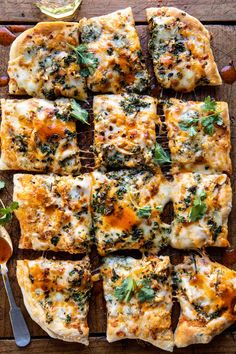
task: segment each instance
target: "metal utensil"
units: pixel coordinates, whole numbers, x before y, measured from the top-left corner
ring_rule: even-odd
[[[9,302],[10,306],[10,310],[9,313],[12,327],[14,336],[17,346],[21,347],[25,347],[29,344],[31,339],[29,331],[20,308],[16,305],[14,297],[11,288],[8,276],[8,272],[7,263],[11,256],[13,252],[13,248],[10,236],[4,227],[0,226],[0,236],[2,247],[0,247],[0,266],[1,273],[3,278],[3,282],[5,287]],[[5,252],[3,255],[1,252]]]

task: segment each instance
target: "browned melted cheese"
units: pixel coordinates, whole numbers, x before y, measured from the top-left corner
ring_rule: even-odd
[[[48,171],[60,174],[78,174],[80,168],[79,147],[77,146],[76,131],[76,125],[74,121],[66,119],[70,116],[70,100],[66,99],[60,99],[53,101],[33,98],[26,100],[1,100],[2,111],[1,136],[1,150],[0,169],[8,169],[34,171]]]

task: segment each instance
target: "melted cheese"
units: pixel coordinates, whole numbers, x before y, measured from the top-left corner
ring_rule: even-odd
[[[89,260],[86,258],[81,261],[61,261],[49,260],[40,258],[32,261],[26,260],[17,261],[17,278],[22,291],[25,304],[28,311],[32,318],[52,337],[68,341],[79,342],[88,345],[88,337],[89,329],[87,323],[88,306],[88,301],[91,285],[91,279],[89,267]]]
[[[168,235],[170,231],[169,225],[163,223],[160,216],[161,210],[169,200],[170,196],[170,185],[161,175],[150,172],[139,172],[132,170],[126,171],[112,172],[105,174],[97,172],[92,173],[93,183],[93,197],[92,201],[93,215],[93,222],[98,251],[102,256],[109,252],[121,249],[134,249],[147,250],[150,252],[155,252],[168,243]]]
[[[85,99],[87,95],[85,89],[85,79],[80,74],[80,69],[75,59],[71,58],[71,50],[68,44],[75,46],[79,45],[78,33],[79,29],[79,24],[75,23],[59,22],[42,22],[21,34],[14,42],[11,48],[10,55],[10,60],[8,66],[8,73],[10,78],[9,87],[10,94],[27,94],[31,96],[53,99],[59,96],[72,97],[79,99]]]
[[[79,147],[77,146],[76,131],[76,125],[74,121],[62,120],[69,115],[70,107],[70,100],[66,99],[60,99],[53,101],[33,98],[26,100],[1,100],[2,114],[2,120],[0,133],[1,135],[1,150],[0,169],[5,170],[12,169],[16,170],[39,171],[49,171],[61,174],[78,174],[80,168]],[[63,119],[57,118],[58,114]]]
[[[210,34],[206,29],[197,19],[178,9],[173,7],[162,7],[158,8],[151,8],[147,9],[147,17],[151,34],[151,38],[149,44],[149,50],[153,60],[155,73],[158,81],[163,87],[185,92],[192,91],[197,85],[218,85],[222,83],[212,52],[210,45]]]
[[[88,77],[87,83],[89,88],[95,92],[105,92],[119,93],[127,90],[141,93],[146,89],[149,83],[149,76],[142,57],[142,53],[139,39],[136,31],[132,11],[130,7],[104,16],[80,20],[81,39],[88,47],[89,51],[93,52],[98,59],[99,64],[94,74]]]
[[[102,95],[94,97],[93,107],[95,123],[95,134],[94,147],[97,155],[96,164],[98,166],[104,165],[112,168],[131,167],[140,167],[140,165],[153,165],[153,150],[156,140],[155,125],[158,121],[156,110],[156,103],[154,98],[148,96],[128,95]]]
[[[220,264],[212,262],[205,256],[195,256],[185,257],[184,263],[175,266],[175,273],[177,278],[178,286],[177,297],[180,303],[181,308],[181,312],[178,324],[175,333],[175,344],[179,347],[184,347],[191,344],[198,343],[207,343],[215,336],[231,325],[236,319],[235,305],[236,293],[236,288],[235,284],[236,272],[225,267]]]
[[[105,259],[105,262],[101,270],[103,278],[103,284],[108,314],[107,325],[107,341],[112,342],[125,338],[140,339],[149,342],[160,348],[171,351],[173,350],[173,334],[171,330],[171,317],[172,299],[169,272],[170,263],[168,257],[162,257],[150,256],[139,260],[129,257],[109,257]],[[115,291],[127,277],[135,281],[136,286],[128,302],[116,299]],[[148,300],[140,301],[137,296],[140,284],[145,279],[149,279],[149,289],[154,292],[153,298]]]
[[[175,216],[172,225],[170,239],[171,246],[178,249],[201,248],[207,246],[214,246],[225,247],[229,245],[227,238],[228,232],[228,228],[227,223],[232,204],[232,192],[229,178],[225,175],[205,175],[187,173],[174,175],[174,182],[172,192],[172,198],[174,205]],[[195,221],[191,221],[190,216],[191,211],[194,206],[194,201],[201,193],[205,194],[203,199],[206,209],[201,217]]]
[[[14,176],[14,200],[19,202],[19,208],[15,213],[20,223],[21,231],[21,236],[19,246],[21,248],[40,250],[65,251],[72,253],[81,253],[88,252],[91,243],[90,236],[91,223],[90,202],[90,189],[91,183],[88,175],[79,176],[75,178],[71,177],[61,177],[41,175],[23,175],[19,174]]]
[[[222,120],[222,125],[214,124],[214,131],[212,135],[205,132],[203,124],[205,118],[210,116],[212,112],[204,110],[204,102],[187,101],[187,102],[175,99],[170,99],[168,103],[164,105],[165,121],[167,125],[170,151],[173,164],[172,169],[173,174],[181,172],[194,172],[198,171],[202,173],[218,173],[222,172],[231,173],[232,169],[230,157],[230,151],[231,147],[230,138],[230,123],[227,103],[223,102],[217,102],[215,111],[220,113],[220,117]],[[195,122],[190,126],[195,129],[196,134],[192,136],[189,129],[185,130],[181,129],[181,124],[187,120],[195,119]]]

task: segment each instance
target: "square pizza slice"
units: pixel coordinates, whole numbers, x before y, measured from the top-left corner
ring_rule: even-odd
[[[161,219],[161,214],[165,205],[167,204],[170,198],[170,189],[169,182],[161,175],[148,171],[126,170],[115,171],[104,174],[97,172],[93,172],[93,194],[92,199],[93,225],[98,251],[102,256],[110,252],[122,249],[137,249],[155,253],[162,247],[166,246],[169,241],[170,226],[164,223]]]
[[[91,180],[87,174],[75,177],[67,176],[61,177],[49,175],[40,175],[18,174],[14,176],[14,190],[13,199],[19,203],[19,207],[15,212],[20,224],[21,230],[21,235],[19,247],[25,249],[63,251],[73,253],[84,253],[89,251],[90,247],[91,216],[90,209],[90,196]]]
[[[158,81],[163,88],[170,88],[176,91],[187,92],[194,90],[196,86],[203,85],[221,85],[222,81],[218,71],[210,45],[210,34],[200,21],[181,10],[173,7],[159,7],[146,9],[150,32],[149,51],[153,60],[155,74]]]
[[[60,174],[78,174],[81,166],[77,142],[76,123],[71,119],[72,103],[77,105],[77,102],[62,98],[54,101],[50,101],[43,99],[32,98],[32,99],[23,100],[1,99],[2,119],[0,131],[1,137],[1,147],[0,170],[20,170],[44,172],[52,172]]]
[[[27,94],[34,97],[40,97],[50,99],[56,99],[58,96],[71,97],[78,99],[87,99],[85,77],[80,72],[80,67],[77,62],[76,56],[71,55],[71,46],[79,46],[79,24],[71,22],[42,22],[24,32],[13,42],[10,52],[10,57],[8,65],[8,74],[10,78],[9,85],[9,93],[16,95]]]
[[[87,47],[89,51],[93,53],[98,60],[98,65],[94,73],[88,77],[87,83],[90,90],[97,92],[105,93],[109,92],[114,93],[120,93],[126,91],[141,93],[148,88],[149,81],[149,77],[142,54],[139,38],[137,33],[131,7],[103,16],[88,19],[84,18],[80,22],[81,40]]]
[[[170,262],[169,257],[163,257],[151,256],[140,259],[136,259],[129,257],[119,257],[107,257],[101,270],[103,281],[104,293],[108,312],[107,321],[107,341],[112,342],[127,338],[144,340],[164,350],[173,351],[173,335],[171,326],[172,293],[170,275]]]
[[[133,94],[131,95],[126,94],[122,95],[99,95],[94,97],[93,105],[95,138],[94,139],[94,148],[96,155],[96,165],[114,168],[130,167],[133,168],[145,165],[153,166],[153,151],[155,147],[156,140],[155,123],[159,122],[156,110],[156,102],[154,98],[147,96],[140,96]]]
[[[194,172],[198,171],[202,173],[226,173],[230,174],[232,170],[230,155],[231,144],[230,139],[230,122],[227,102],[217,102],[213,100],[208,96],[203,102],[189,101],[184,101],[172,98],[164,104],[164,112],[167,128],[172,161],[172,173],[187,172]]]
[[[197,255],[185,256],[183,264],[175,265],[174,281],[177,287],[177,298],[180,304],[181,310],[180,316],[174,336],[174,342],[177,347],[185,347],[192,344],[202,343],[206,343],[210,342],[212,338],[220,333],[236,321],[236,272],[218,263],[212,261],[204,254],[201,256]]]
[[[90,290],[92,286],[90,270],[89,259],[85,258],[80,261],[72,261],[50,260],[44,258],[40,258],[35,260],[17,260],[17,277],[23,296],[24,303],[32,319],[45,331],[53,338],[71,342],[76,342],[88,345],[88,338],[89,330],[87,322],[87,317],[89,306],[89,302]]]
[[[228,228],[227,224],[232,205],[232,192],[229,178],[225,174],[217,175],[210,175],[186,173],[174,175],[174,182],[172,192],[172,197],[174,208],[174,217],[170,239],[171,246],[180,249],[195,249],[207,246],[227,247],[229,243],[227,239],[228,233]]]

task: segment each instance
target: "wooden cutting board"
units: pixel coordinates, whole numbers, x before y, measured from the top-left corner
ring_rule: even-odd
[[[33,259],[43,254],[40,252],[18,250],[19,228],[18,221],[14,218],[12,222],[7,228],[12,237],[14,245],[14,254],[9,264],[9,274],[17,304],[22,308],[32,336],[32,342],[26,349],[17,348],[14,341],[8,314],[9,308],[2,282],[0,278],[0,354],[19,353],[51,353],[86,354],[90,353],[99,354],[143,354],[166,353],[148,344],[133,340],[125,340],[110,344],[105,340],[106,322],[106,312],[101,283],[95,283],[90,304],[89,322],[90,330],[90,347],[74,343],[68,343],[51,339],[46,334],[36,323],[31,320],[24,307],[20,290],[16,280],[15,268],[17,259],[27,258]],[[146,0],[116,1],[100,0],[83,0],[81,8],[71,20],[76,22],[82,17],[89,17],[103,15],[128,6],[132,7],[143,50],[147,57],[147,50],[148,33],[145,15],[145,8],[155,6],[176,6],[196,17],[204,23],[213,36],[212,46],[217,63],[220,69],[232,59],[236,60],[236,0],[178,0],[168,1]],[[228,102],[231,120],[231,137],[233,146],[231,155],[233,163],[232,187],[233,191],[233,207],[229,222],[229,237],[232,247],[236,247],[236,197],[235,192],[236,178],[236,83],[232,85],[223,85],[217,88],[204,87],[195,89],[194,93],[182,95],[168,92],[168,97],[173,96],[180,98],[200,100],[210,94],[214,99]],[[50,19],[39,12],[32,0],[0,0],[0,24],[3,26],[11,24],[18,24],[32,26],[39,21],[46,21]],[[207,353],[230,354],[236,353],[236,324],[215,338],[209,345],[197,345],[182,349],[175,349],[175,353],[192,354],[203,354]],[[0,178],[6,182],[6,188],[0,193],[0,197],[6,204],[12,201],[12,172],[4,172],[0,174]],[[79,145],[86,150],[92,142],[93,136],[92,131],[88,132],[86,127],[77,127],[85,132],[79,135]],[[9,51],[9,47],[0,46],[0,76],[6,73]],[[215,259],[223,263],[225,262],[224,255],[225,251],[220,249],[209,249],[208,253]],[[156,83],[153,77],[152,82],[152,92],[167,98],[167,93],[156,90]],[[93,268],[99,264],[99,256],[93,250],[91,258]],[[81,257],[62,254],[57,254],[58,258],[78,259]],[[9,97],[7,87],[0,89],[0,97]],[[173,257],[177,251],[170,249],[165,252]],[[151,61],[147,58],[147,64],[152,74]],[[49,252],[43,255],[52,258],[55,254]]]

